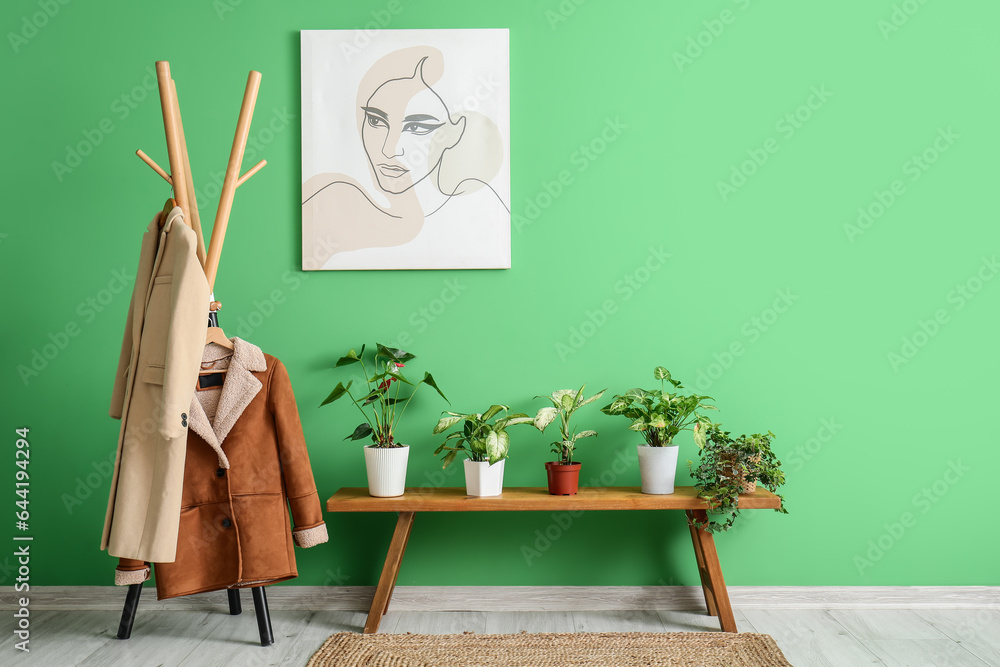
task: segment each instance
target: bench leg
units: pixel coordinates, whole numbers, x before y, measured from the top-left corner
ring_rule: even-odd
[[[721,629],[726,632],[738,632],[712,534],[689,524],[709,614],[719,618]],[[706,524],[708,519],[706,510],[687,510],[688,521],[693,519]]]
[[[377,587],[372,602],[364,630],[366,634],[377,633],[382,617],[388,610],[389,604],[396,582],[415,516],[415,512],[400,512]]]

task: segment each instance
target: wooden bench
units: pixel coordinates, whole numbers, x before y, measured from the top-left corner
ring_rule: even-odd
[[[712,534],[691,525],[691,520],[706,522],[707,501],[698,498],[695,487],[677,487],[672,495],[644,495],[638,487],[584,487],[574,496],[551,496],[545,488],[505,488],[501,497],[468,497],[464,488],[408,488],[402,497],[378,498],[370,496],[367,488],[340,488],[327,502],[328,512],[399,512],[398,519],[364,629],[365,634],[377,632],[383,615],[387,612],[416,513],[420,512],[521,511],[626,510],[682,510],[686,512],[708,613],[719,618],[721,629],[727,632],[737,632],[733,614]],[[759,486],[754,494],[740,496],[739,505],[741,509],[776,509],[780,507],[780,498]]]

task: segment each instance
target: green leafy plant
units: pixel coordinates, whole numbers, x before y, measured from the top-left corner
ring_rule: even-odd
[[[700,412],[717,407],[704,404],[712,397],[691,394],[671,393],[665,390],[666,383],[671,384],[674,389],[683,389],[682,383],[672,378],[666,367],[658,366],[654,369],[654,378],[662,381],[660,390],[631,389],[623,395],[616,395],[610,404],[600,409],[604,414],[625,417],[632,420],[629,429],[641,433],[649,446],[660,447],[671,445],[675,436],[683,430],[693,429],[696,444],[703,447],[705,430],[712,422]]]
[[[370,376],[366,358],[366,347],[362,345],[360,353],[352,349],[337,361],[334,369],[359,363],[368,389],[363,395],[355,397],[351,390],[354,380],[345,385],[340,381],[327,398],[321,403],[320,407],[334,402],[348,395],[354,404],[360,411],[366,420],[344,439],[361,440],[370,437],[374,446],[387,448],[404,446],[395,442],[395,431],[399,421],[420,385],[425,384],[431,387],[444,399],[448,400],[438,386],[430,373],[425,373],[422,379],[414,383],[407,379],[399,370],[408,362],[417,357],[405,351],[378,344],[374,355],[369,351],[367,358],[373,372]],[[409,395],[399,396],[403,385],[410,386]]]
[[[700,497],[709,500],[708,523],[694,521],[695,525],[714,533],[728,530],[739,515],[739,496],[745,484],[758,483],[776,494],[782,501],[778,512],[787,513],[783,498],[777,491],[785,482],[785,475],[780,467],[781,463],[770,448],[771,440],[775,437],[773,433],[744,435],[733,438],[717,424],[712,424],[706,429],[706,444],[700,448],[700,460],[697,467],[689,460],[688,465]]]
[[[442,460],[442,468],[447,468],[455,459],[459,452],[463,452],[474,462],[487,462],[492,465],[508,456],[510,439],[506,429],[513,425],[533,423],[533,418],[523,413],[508,414],[509,406],[494,403],[485,413],[469,413],[445,412],[446,416],[440,419],[433,430],[434,435],[443,433],[460,422],[465,422],[461,430],[450,433],[434,453],[438,456],[443,450],[448,452]],[[449,442],[454,441],[453,445],[449,447]],[[502,412],[504,416],[497,416]]]
[[[580,408],[597,400],[605,393],[606,389],[584,400],[584,394],[585,384],[578,390],[565,389],[554,392],[549,396],[538,396],[534,398],[546,398],[552,403],[552,407],[545,407],[540,409],[533,420],[533,424],[539,431],[544,432],[548,425],[559,416],[560,422],[559,430],[561,439],[551,443],[552,452],[558,455],[562,464],[568,464],[572,463],[577,440],[588,437],[596,436],[598,432],[591,430],[585,430],[577,433],[570,430],[570,421],[574,413]]]

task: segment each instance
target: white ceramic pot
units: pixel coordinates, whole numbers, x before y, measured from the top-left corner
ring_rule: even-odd
[[[467,459],[464,461],[467,492],[467,495],[476,497],[493,496],[498,496],[502,494],[505,458],[491,465],[487,462],[477,462]]]
[[[641,488],[642,493],[660,495],[673,494],[679,447],[674,445],[662,447],[653,447],[643,444],[637,445],[638,458],[640,466]]]
[[[405,486],[409,447],[405,445],[401,447],[387,448],[364,446],[369,491],[370,495],[376,497],[394,497],[403,495]]]

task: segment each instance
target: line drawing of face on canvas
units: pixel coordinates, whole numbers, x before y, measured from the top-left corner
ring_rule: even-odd
[[[406,191],[439,169],[446,150],[453,148],[461,140],[465,130],[466,118],[460,117],[453,123],[444,101],[424,80],[422,71],[426,56],[418,64],[411,77],[389,80],[378,87],[362,108],[366,118],[362,128],[362,141],[378,185],[385,192],[398,194]]]
[[[364,186],[357,177],[344,173],[321,173],[308,178],[303,185],[303,268],[319,269],[336,253],[369,248],[401,246],[416,238],[426,224],[433,224],[434,215],[448,214],[446,205],[457,197],[466,202],[460,210],[478,202],[485,212],[499,204],[509,220],[510,208],[490,183],[505,161],[503,137],[493,119],[475,110],[452,111],[434,87],[444,72],[444,58],[439,50],[427,46],[399,49],[380,58],[361,77],[354,114],[372,185]],[[484,224],[490,216],[465,214],[468,225]]]

